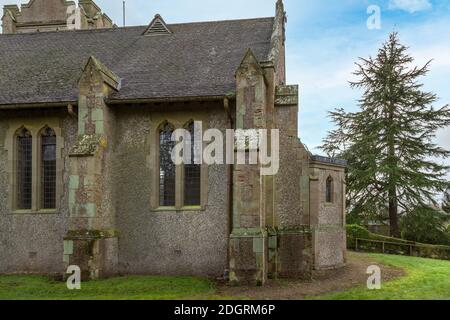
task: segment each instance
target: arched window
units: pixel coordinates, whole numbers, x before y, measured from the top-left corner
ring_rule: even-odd
[[[41,154],[40,163],[41,169],[41,174],[40,178],[41,182],[41,207],[44,209],[56,209],[56,135],[53,129],[47,127],[42,131],[41,136],[41,148],[40,146]]]
[[[22,128],[18,133],[16,137],[17,153],[17,201],[16,205],[18,210],[28,210],[32,208],[32,136],[30,132],[26,128]]]
[[[191,159],[190,163],[184,165],[184,206],[197,206],[201,205],[200,201],[201,187],[201,165],[196,164],[194,163],[195,153],[195,146],[194,123],[190,122],[186,128],[190,134],[191,141],[190,145],[191,149]]]
[[[175,180],[176,176],[175,165],[171,158],[171,152],[175,145],[171,138],[174,128],[170,124],[166,124],[162,126],[159,132],[159,163],[160,171],[159,194],[159,206],[175,206]]]
[[[326,202],[328,203],[332,203],[333,201],[333,180],[331,176],[327,178],[326,185]]]

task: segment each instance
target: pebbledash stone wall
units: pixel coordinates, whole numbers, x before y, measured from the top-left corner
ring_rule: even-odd
[[[156,168],[152,158],[156,144],[156,129],[165,120],[180,128],[192,119],[202,120],[206,128],[218,128],[224,131],[229,125],[229,120],[221,102],[172,105],[168,111],[167,106],[103,106],[110,114],[106,117],[96,115],[93,122],[80,123],[63,108],[31,111],[2,110],[0,120],[0,189],[5,191],[0,196],[0,272],[35,272],[39,273],[60,272],[64,270],[63,258],[77,251],[76,241],[85,241],[77,250],[82,249],[86,243],[104,243],[100,246],[111,246],[116,257],[104,257],[102,264],[116,265],[112,273],[131,274],[185,274],[219,276],[228,268],[229,223],[228,202],[228,169],[227,165],[209,166],[206,176],[204,203],[201,209],[189,210],[157,211],[151,203]],[[297,137],[297,87],[280,87],[275,103],[274,116],[276,126],[280,125],[280,169],[272,183],[268,180],[266,186],[274,185],[267,190],[265,223],[267,232],[260,248],[258,237],[242,234],[239,251],[235,252],[244,266],[256,267],[254,254],[266,249],[266,276],[289,277],[307,277],[313,267],[317,269],[338,267],[345,264],[344,165],[312,158]],[[27,214],[13,214],[8,199],[12,190],[9,183],[7,141],[20,122],[34,130],[50,123],[57,123],[63,140],[62,159],[63,164],[62,188],[58,210],[54,213],[31,212]],[[73,168],[73,147],[79,144],[77,138],[81,123],[88,128],[109,132],[109,155],[103,164],[108,173],[97,187],[91,188],[99,209],[92,213],[83,199],[78,199],[78,207],[73,207],[74,188],[79,188],[75,194],[82,195],[90,189],[79,190],[81,181],[86,185],[86,176],[74,183],[72,177],[82,172]],[[327,203],[325,197],[325,183],[330,176],[333,180],[333,203]],[[83,239],[75,230],[90,231],[91,238]],[[96,239],[98,231],[105,232],[114,231],[111,236]],[[89,166],[86,160],[76,158],[81,168]],[[99,68],[103,67],[91,60],[92,67]],[[252,221],[242,220],[241,228]],[[100,192],[100,198],[96,200],[94,195]],[[239,274],[245,278],[245,268]],[[108,185],[109,192],[105,192],[104,184]],[[96,78],[96,83],[102,83],[101,78]],[[83,110],[78,113],[84,120]],[[275,211],[269,211],[272,204]],[[295,98],[290,102],[289,95]]]
[[[205,205],[202,209],[165,211],[153,210],[150,202],[156,171],[151,162],[153,137],[152,131],[160,125],[159,119],[164,119],[174,124],[184,124],[192,119],[202,119],[207,127],[220,129],[224,132],[228,125],[227,114],[219,104],[213,102],[206,110],[193,102],[191,110],[187,110],[169,111],[153,111],[151,106],[133,107],[115,106],[113,111],[115,127],[111,163],[111,178],[106,182],[114,186],[112,196],[103,197],[103,206],[114,208],[115,215],[101,218],[112,219],[118,236],[118,272],[125,274],[152,274],[222,276],[227,268],[228,235],[227,164],[208,167],[206,179],[207,192]],[[74,224],[69,213],[70,195],[73,185],[69,177],[70,154],[77,142],[77,121],[63,108],[55,110],[0,111],[0,206],[0,273],[60,273],[64,272],[63,254],[74,250],[74,244],[68,245],[67,235]],[[59,207],[55,213],[32,212],[25,214],[12,212],[9,201],[10,190],[9,175],[7,171],[8,153],[5,146],[9,132],[18,130],[10,123],[23,123],[28,128],[39,128],[48,124],[48,119],[58,119],[64,143],[62,154],[64,172],[61,178],[64,186],[62,194],[58,199]],[[92,220],[93,227],[98,223]]]
[[[126,274],[197,275],[222,276],[227,268],[228,232],[229,224],[227,196],[228,180],[227,165],[213,165],[208,167],[206,174],[206,182],[202,186],[206,198],[201,209],[195,208],[188,210],[157,210],[151,202],[154,191],[153,185],[158,182],[158,171],[152,159],[154,152],[157,128],[166,120],[177,128],[182,127],[191,120],[203,120],[203,129],[216,128],[224,132],[228,125],[227,115],[223,108],[223,104],[212,102],[203,105],[207,111],[202,111],[202,106],[197,103],[184,104],[177,110],[177,106],[172,106],[173,111],[162,110],[149,112],[149,108],[155,108],[155,106],[115,107],[116,125],[113,167],[115,190],[116,223],[119,234],[119,272]]]
[[[346,260],[345,197],[345,163],[321,157],[312,157],[310,164],[311,172],[310,192],[311,220],[311,227],[313,231],[313,240],[314,262],[315,269],[329,269],[338,268],[344,265]],[[326,182],[330,177],[332,180],[332,201],[327,203],[326,194]]]
[[[66,109],[50,109],[40,110],[0,110],[0,240],[0,273],[30,272],[35,273],[61,273],[63,269],[62,255],[63,251],[63,240],[68,228],[68,188],[62,187],[57,200],[59,205],[55,213],[41,213],[37,212],[23,213],[13,213],[9,199],[11,194],[10,174],[8,170],[11,153],[6,147],[8,137],[21,127],[16,124],[21,123],[29,130],[38,130],[51,123],[56,123],[59,128],[52,128],[60,131],[63,142],[62,151],[62,159],[63,173],[59,178],[58,184],[66,186],[69,180],[67,159],[69,150],[75,141],[77,126],[76,120],[68,114]]]

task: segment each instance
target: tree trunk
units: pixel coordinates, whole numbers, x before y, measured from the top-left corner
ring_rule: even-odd
[[[389,175],[389,188],[388,192],[389,206],[390,234],[390,236],[400,238],[400,233],[398,223],[398,210],[396,181],[397,181],[396,175],[394,173],[396,170],[398,164],[395,152],[395,138],[393,133],[394,123],[394,115],[395,107],[393,103],[390,102],[388,112],[389,112],[388,117],[388,161],[391,171]]]
[[[390,190],[389,193],[389,210],[390,230],[390,236],[400,238],[400,234],[398,220],[398,207],[396,198],[396,194],[395,190]]]

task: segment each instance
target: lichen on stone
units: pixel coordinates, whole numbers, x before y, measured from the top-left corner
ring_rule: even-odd
[[[294,85],[290,85],[292,86],[278,86],[276,87],[275,100],[275,104],[281,106],[298,105],[298,86]]]
[[[89,135],[84,134],[86,135],[81,135],[79,136],[75,145],[72,149],[71,154],[71,155],[75,156],[86,155],[92,155],[97,151],[98,147],[100,144],[101,136],[93,134]]]

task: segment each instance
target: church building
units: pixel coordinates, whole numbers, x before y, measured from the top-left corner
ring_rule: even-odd
[[[309,278],[313,270],[343,267],[346,261],[345,207],[345,161],[312,155],[298,137],[299,86],[286,83],[285,49],[287,17],[282,0],[277,0],[274,17],[219,21],[169,24],[158,14],[145,26],[117,27],[92,0],[69,1],[61,0],[31,0],[25,4],[4,6],[2,21],[3,32],[0,36],[0,273],[64,274],[70,265],[80,266],[85,280],[131,274],[170,275],[193,275],[226,278],[233,282],[263,284],[270,278]],[[225,135],[228,129],[279,129],[279,170],[272,175],[261,175],[261,164],[175,164],[169,155],[174,145],[172,134],[181,127],[193,133],[195,122],[201,122],[203,130],[216,129]]]

